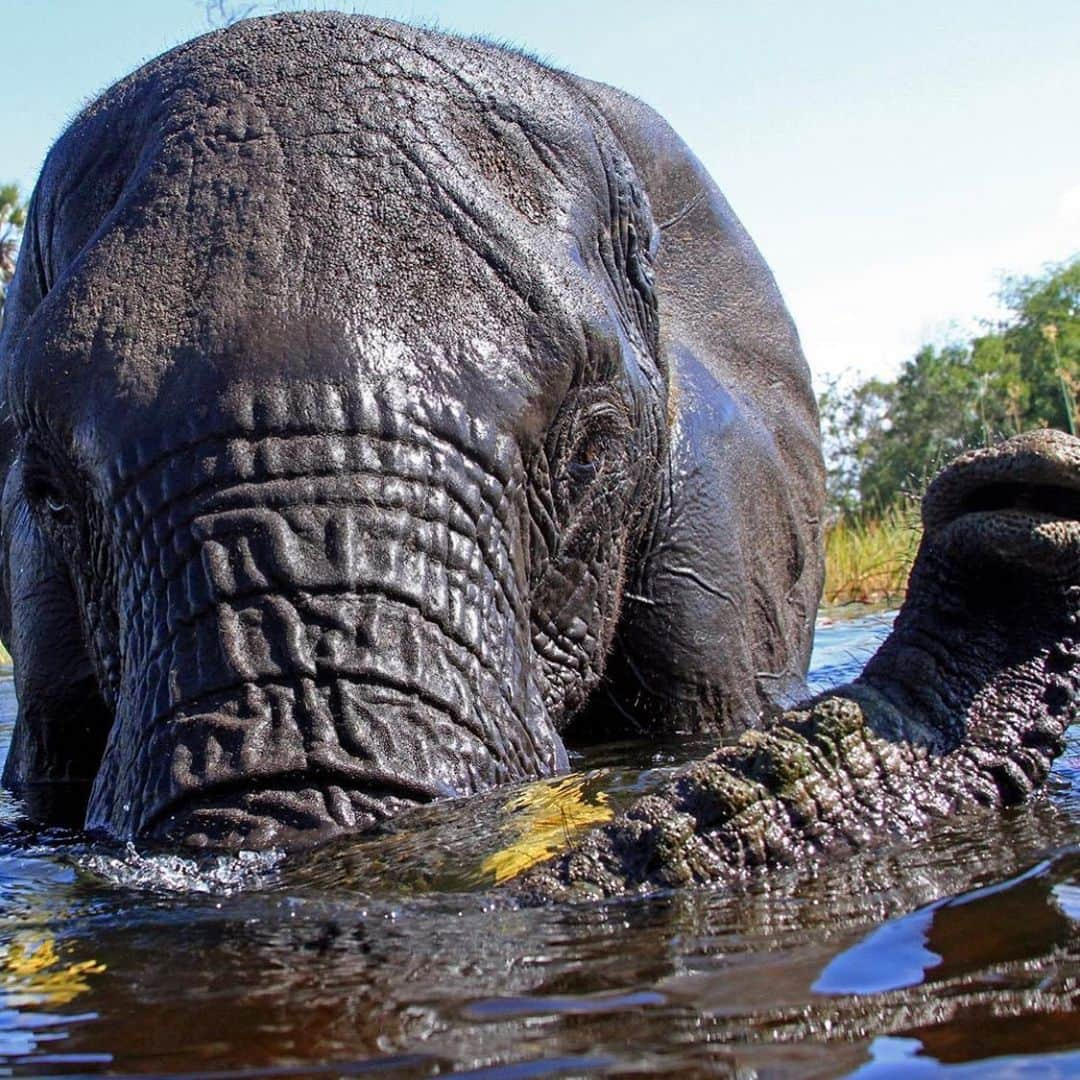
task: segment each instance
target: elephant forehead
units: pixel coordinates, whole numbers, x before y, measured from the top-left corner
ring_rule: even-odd
[[[605,319],[603,276],[581,256],[582,238],[592,241],[608,203],[603,155],[587,109],[546,70],[514,54],[361,19],[305,18],[261,21],[198,41],[158,60],[106,94],[60,142],[45,173],[48,277],[55,288],[44,323],[51,338],[33,352],[57,357],[65,379],[85,369],[103,393],[136,404],[154,402],[168,379],[296,377],[346,380],[365,364],[408,380],[429,370],[506,377],[524,401],[546,382],[545,357],[556,367],[581,349],[582,323]]]

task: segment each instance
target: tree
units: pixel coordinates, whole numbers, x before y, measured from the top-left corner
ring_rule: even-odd
[[[0,315],[2,313],[8,285],[14,273],[19,244],[26,217],[26,209],[20,200],[17,186],[13,184],[0,185]]]
[[[1008,412],[1014,381],[1009,363],[998,369],[984,363],[990,352],[954,344],[938,349],[927,345],[905,364],[899,378],[882,393],[888,405],[877,439],[864,450],[859,478],[860,507],[876,515],[905,495],[920,493],[927,479],[952,456],[973,445],[984,445],[1005,433],[1009,424]]]
[[[845,390],[838,379],[832,379],[819,397],[823,446],[826,465],[826,487],[828,507],[832,516],[850,517],[860,510],[860,480],[868,456],[884,437],[889,424],[888,416],[895,384],[872,379]]]
[[[1019,357],[1022,377],[1031,390],[1032,426],[1051,426],[1076,433],[1077,393],[1080,388],[1080,256],[1041,276],[1007,278],[1001,295],[1016,317],[1003,328],[1002,335],[1007,347]]]
[[[1064,264],[1048,266],[1042,275],[1006,279],[1001,295],[1009,314],[1001,323],[967,343],[924,347],[905,364],[895,381],[869,380],[842,394],[833,383],[820,398],[828,470],[830,506],[833,514],[877,516],[907,495],[920,493],[928,477],[957,452],[1037,427],[1056,427],[1076,433],[1080,388],[1080,256]]]

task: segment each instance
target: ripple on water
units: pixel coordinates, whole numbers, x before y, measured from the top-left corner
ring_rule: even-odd
[[[914,986],[928,979],[945,979],[959,972],[975,971],[992,964],[1037,957],[1069,946],[1080,918],[1080,847],[1073,846],[1012,878],[941,899],[876,927],[865,939],[833,958],[811,988],[822,994],[871,994]]]
[[[172,1076],[469,1075],[483,1076],[805,1074],[878,1076],[959,1070],[1039,1075],[1080,1072],[1077,828],[1080,824],[1080,741],[1074,729],[1044,798],[978,825],[947,823],[916,845],[891,845],[850,858],[715,890],[685,890],[627,901],[521,911],[495,900],[489,884],[604,817],[702,744],[603,747],[582,758],[576,779],[422,810],[384,831],[288,859],[278,855],[191,856],[130,846],[109,847],[26,829],[15,803],[0,796],[0,1073],[59,1076],[105,1072]],[[814,648],[814,687],[849,679],[888,630],[892,613],[871,613],[862,619],[821,624]],[[15,708],[10,681],[0,680],[0,745],[6,745]]]

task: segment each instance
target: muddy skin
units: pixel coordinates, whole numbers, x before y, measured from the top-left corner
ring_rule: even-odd
[[[248,21],[194,41],[146,65],[85,109],[52,149],[36,188],[0,337],[0,634],[12,652],[20,711],[3,781],[42,820],[69,820],[107,836],[219,847],[299,847],[374,825],[404,808],[565,770],[564,739],[704,728],[738,733],[799,698],[820,590],[823,475],[814,398],[797,337],[767,268],[710,178],[666,123],[634,99],[501,48],[362,17],[304,13]]]
[[[1056,431],[1038,431],[959,458],[936,478],[923,500],[924,537],[895,627],[858,679],[788,712],[689,766],[561,857],[526,873],[510,887],[525,902],[596,898],[691,884],[733,880],[757,870],[803,864],[827,855],[924,834],[934,820],[1012,806],[1030,797],[1045,779],[1068,726],[1077,719],[1080,687],[1080,440]]]

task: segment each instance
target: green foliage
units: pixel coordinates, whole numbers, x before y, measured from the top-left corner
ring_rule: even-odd
[[[26,209],[20,199],[17,186],[13,184],[0,185],[0,314],[2,314],[8,284],[14,272],[19,243],[26,218]]]
[[[1008,307],[1017,317],[1001,331],[1005,344],[1018,358],[1020,376],[1031,390],[1032,426],[1051,426],[1075,433],[1077,391],[1080,387],[1080,261],[1079,257],[1039,278],[1012,278],[1007,280],[1002,295]]]
[[[880,515],[909,496],[921,493],[927,479],[958,452],[1037,427],[1055,427],[1075,433],[1080,382],[1080,257],[1031,277],[1006,279],[1001,295],[1010,317],[967,344],[922,347],[893,381],[869,380],[844,393],[833,382],[819,398],[829,472],[828,487],[833,516]]]

